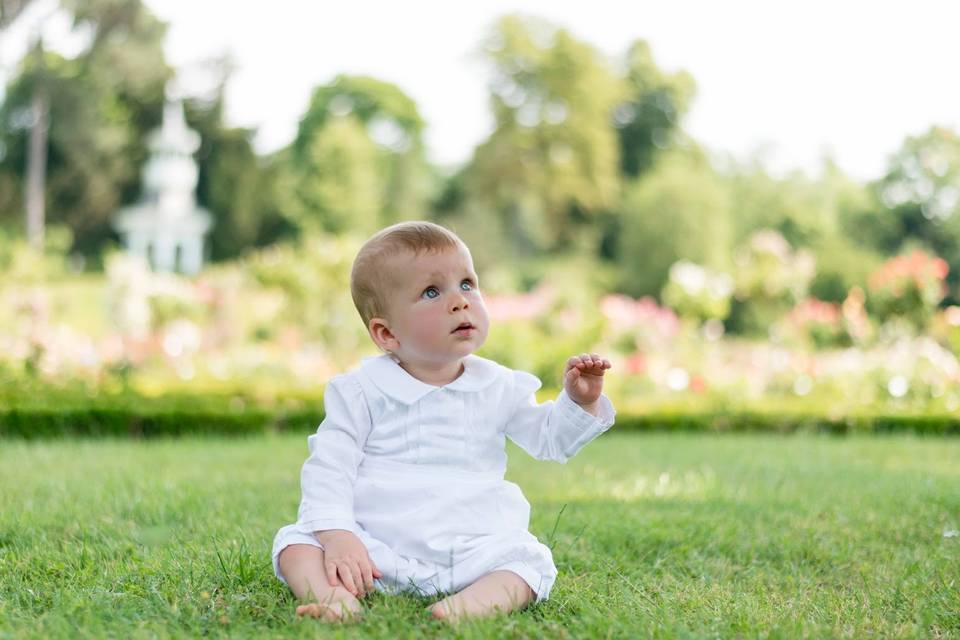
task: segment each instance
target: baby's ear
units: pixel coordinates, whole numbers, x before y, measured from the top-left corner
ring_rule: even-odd
[[[379,348],[385,351],[392,351],[399,347],[399,343],[387,324],[386,320],[382,318],[372,318],[369,323],[368,330],[372,339]]]

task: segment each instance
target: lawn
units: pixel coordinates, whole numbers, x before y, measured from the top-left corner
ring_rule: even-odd
[[[532,530],[553,548],[560,575],[550,601],[509,617],[464,624],[456,630],[459,637],[634,637],[721,636],[960,637],[960,439],[896,436],[613,434],[598,439],[566,465],[535,462],[513,448],[508,477],[522,485],[533,506]],[[307,450],[303,434],[228,439],[0,441],[0,637],[316,637],[320,622],[293,619],[293,598],[272,575],[268,557],[274,531],[294,517],[299,497],[298,470]],[[323,628],[324,637],[409,638],[450,636],[449,628],[424,616],[425,599],[375,595],[367,601],[365,619],[353,627]]]

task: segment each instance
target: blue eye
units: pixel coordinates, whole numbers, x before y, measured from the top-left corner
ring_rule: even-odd
[[[469,280],[465,280],[461,282],[460,286],[461,290],[465,291],[469,291],[473,289],[473,285],[471,281]]]
[[[424,298],[430,299],[434,299],[439,296],[439,292],[436,287],[429,287],[420,295]]]

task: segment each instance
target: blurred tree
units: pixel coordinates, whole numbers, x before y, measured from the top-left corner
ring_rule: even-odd
[[[864,237],[869,230],[858,228],[858,222],[864,212],[875,211],[875,201],[867,187],[847,177],[831,159],[824,162],[822,174],[819,179],[810,185],[821,208],[833,211],[829,215],[833,220],[826,231],[812,240],[809,246],[814,255],[817,267],[816,274],[810,285],[810,294],[820,300],[838,302],[845,300],[853,287],[866,287],[870,274],[883,262],[883,257]]]
[[[212,260],[220,260],[234,258],[250,249],[268,244],[292,231],[286,220],[280,215],[277,203],[277,158],[261,158],[256,154],[251,141],[253,130],[227,127],[224,123],[224,93],[230,70],[230,63],[226,60],[213,60],[208,62],[212,72],[217,75],[217,82],[209,97],[189,100],[186,105],[188,124],[200,134],[202,143],[197,153],[199,176],[197,190],[198,202],[213,214],[214,226],[208,238]]]
[[[616,242],[615,259],[620,266],[619,290],[637,297],[645,295],[658,296],[667,282],[671,266],[679,260],[686,260],[719,271],[729,271],[733,244],[730,197],[728,191],[715,174],[709,162],[698,150],[672,151],[662,156],[651,171],[627,187],[619,213],[621,228]]]
[[[886,174],[872,186],[881,204],[879,214],[868,217],[870,225],[876,223],[877,229],[871,236],[879,248],[888,254],[900,251],[909,243],[918,241],[946,260],[950,267],[948,282],[951,288],[949,303],[957,300],[956,288],[960,281],[960,138],[957,133],[943,127],[933,127],[921,136],[907,138],[897,152],[891,157]]]
[[[519,250],[521,242],[511,230],[515,228],[506,217],[493,210],[488,200],[482,199],[471,190],[472,165],[468,164],[445,179],[437,198],[431,205],[431,218],[456,232],[470,248],[475,266],[482,279],[481,286],[490,291],[526,291],[534,287],[543,275],[541,261],[532,255],[529,245]]]
[[[292,148],[286,156],[289,173],[286,177],[289,199],[284,201],[283,211],[300,227],[308,231],[318,229],[333,233],[355,230],[361,233],[370,233],[380,225],[384,197],[385,177],[378,170],[378,150],[361,123],[350,115],[329,120],[324,128],[311,137],[308,145],[301,151]]]
[[[285,193],[282,210],[298,226],[334,232],[355,229],[365,233],[398,220],[425,217],[427,203],[433,188],[433,178],[426,160],[422,136],[424,125],[413,100],[393,84],[367,77],[340,75],[332,83],[316,88],[293,143],[283,156]]]
[[[166,27],[137,0],[63,0],[62,6],[73,14],[75,26],[89,35],[88,48],[71,60],[51,52],[25,58],[8,91],[0,112],[0,140],[7,151],[0,164],[0,188],[22,182],[27,151],[27,132],[31,125],[30,106],[36,89],[41,86],[49,98],[49,150],[45,190],[49,222],[66,223],[74,233],[74,249],[89,254],[96,252],[111,235],[109,220],[121,203],[134,200],[139,191],[139,169],[146,157],[145,133],[159,123],[165,83],[171,74],[163,59],[162,42]],[[0,194],[0,201],[20,203],[16,194]]]
[[[44,191],[46,176],[48,124],[49,110],[49,96],[44,86],[39,83],[33,89],[29,110],[30,130],[25,177],[26,188],[24,194],[26,219],[25,224],[27,238],[35,249],[42,248],[44,240],[45,212]],[[14,23],[32,2],[32,0],[0,0],[0,34]],[[47,17],[43,17],[37,26],[31,53],[38,68],[42,69],[43,61],[42,24]],[[0,152],[4,150],[0,143]],[[0,153],[1,161],[4,153]]]
[[[666,74],[656,65],[651,49],[645,41],[639,40],[631,45],[626,56],[626,79],[628,99],[617,106],[613,113],[613,123],[619,136],[621,169],[626,176],[634,179],[651,166],[658,152],[669,147],[679,130],[679,124],[695,93],[695,82],[687,72],[682,71],[672,74]]]
[[[851,289],[858,286],[862,288],[867,284],[869,277],[883,261],[883,255],[859,242],[857,238],[838,233],[823,239],[808,247],[814,256],[816,263],[816,273],[810,284],[810,294],[821,301],[841,302],[847,297]]]
[[[44,243],[45,211],[45,194],[48,148],[50,92],[44,79],[46,74],[42,39],[37,38],[30,54],[37,77],[41,80],[36,82],[32,88],[29,108],[29,135],[27,145],[24,194],[26,219],[25,223],[27,240],[35,250],[42,250]]]
[[[33,0],[0,0],[0,32],[11,25],[21,14]]]
[[[874,202],[868,189],[847,177],[830,158],[825,158],[819,175],[812,178],[800,171],[778,178],[770,175],[758,157],[745,163],[727,162],[720,171],[723,181],[729,187],[734,205],[734,243],[741,244],[759,229],[772,229],[782,235],[791,246],[808,248],[816,258],[817,272],[809,291],[820,300],[843,301],[852,285],[865,286],[868,276],[883,259],[863,238],[864,231],[856,229],[863,214],[875,211]]]
[[[798,170],[782,178],[776,178],[768,173],[758,157],[743,164],[730,164],[721,170],[736,206],[734,241],[740,244],[759,229],[772,229],[777,231],[793,246],[805,246],[836,233],[838,229],[837,211],[831,197],[822,192],[822,185]]]
[[[614,106],[624,99],[624,85],[595,48],[574,38],[569,32],[537,20],[508,16],[498,21],[483,50],[492,65],[491,100],[495,129],[488,139],[477,148],[465,175],[465,187],[474,207],[498,217],[510,249],[523,254],[587,247],[594,252],[598,241],[597,216],[615,205],[619,189],[619,159],[616,135],[609,123]]]

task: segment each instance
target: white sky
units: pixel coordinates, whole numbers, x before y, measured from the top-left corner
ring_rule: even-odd
[[[667,70],[687,69],[697,81],[698,94],[683,126],[710,150],[743,155],[762,149],[773,170],[816,169],[825,153],[830,153],[844,170],[860,180],[880,176],[889,156],[908,135],[919,135],[935,123],[960,130],[960,36],[960,4],[951,0],[875,1],[676,0],[656,2],[613,0],[570,1],[524,0],[464,3],[438,0],[320,2],[313,0],[274,0],[269,4],[247,0],[146,0],[153,11],[171,24],[166,50],[171,64],[185,66],[217,53],[231,52],[237,68],[227,92],[227,118],[230,123],[258,128],[257,149],[272,151],[290,142],[313,88],[340,73],[365,74],[396,83],[415,100],[428,125],[426,137],[431,160],[445,165],[463,162],[491,129],[486,86],[489,71],[476,55],[483,36],[498,15],[515,12],[539,16],[567,28],[611,57],[621,55],[635,38],[648,40],[659,65]]]

